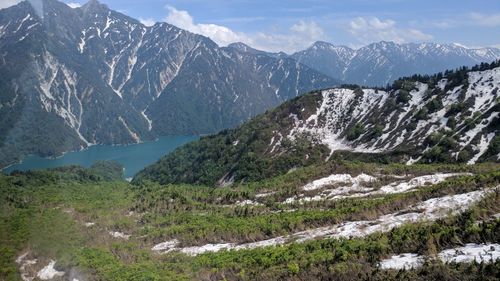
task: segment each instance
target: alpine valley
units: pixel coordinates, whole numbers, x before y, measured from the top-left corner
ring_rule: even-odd
[[[73,165],[55,168],[0,173],[0,281],[129,281],[246,280],[417,281],[499,281],[500,271],[500,52],[495,48],[469,49],[457,45],[374,43],[356,50],[320,42],[296,54],[262,52],[239,42],[222,48],[210,39],[161,22],[148,27],[93,0],[76,9],[54,0],[29,0],[0,11],[0,167],[31,154],[51,156],[97,144],[132,144],[173,134],[207,134],[200,137],[184,136],[173,151],[163,156],[171,142],[154,142],[165,149],[148,151],[141,144],[114,151],[112,161],[97,161],[89,156],[84,163],[94,162],[88,167]],[[123,151],[136,151],[127,157],[140,171],[127,181],[118,159]],[[151,159],[160,159],[143,169],[144,158]],[[385,5],[407,1],[378,1],[377,5]]]
[[[432,73],[461,66],[491,61],[500,58],[500,51],[494,48],[468,49],[456,45],[376,43],[356,50],[318,42],[306,50],[291,55],[258,51],[239,42],[222,48],[208,38],[188,32],[166,23],[158,23],[149,27],[94,0],[75,9],[55,0],[30,0],[0,11],[0,167],[16,162],[26,155],[55,156],[67,151],[78,150],[93,144],[127,144],[150,140],[163,135],[194,135],[214,133],[222,129],[234,127],[254,116],[309,91],[337,86],[344,82],[371,85],[384,85],[403,75]]]
[[[208,38],[190,33],[164,22],[147,28],[136,20],[109,9],[96,1],[91,1],[77,10],[55,0],[32,0],[0,11],[0,48],[1,52],[0,73],[1,98],[0,103],[0,165],[5,165],[28,153],[49,156],[95,144],[126,144],[152,139],[159,135],[179,135],[212,133],[224,128],[231,127],[286,100],[313,89],[337,85],[339,81],[318,72],[289,58],[277,59],[268,56],[243,53],[231,48],[221,48]]]

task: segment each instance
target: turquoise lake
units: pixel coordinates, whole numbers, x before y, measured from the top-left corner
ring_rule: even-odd
[[[124,173],[126,178],[132,177],[139,171],[145,167],[155,162],[163,156],[178,147],[187,143],[198,139],[198,136],[164,136],[155,141],[141,143],[139,144],[113,146],[109,145],[96,145],[84,150],[75,152],[69,152],[60,157],[52,159],[35,156],[27,156],[21,163],[7,167],[3,171],[5,174],[15,170],[20,170],[24,171],[38,169],[52,168],[70,165],[79,165],[84,167],[88,167],[100,160],[106,160],[118,162],[123,165],[125,169]]]

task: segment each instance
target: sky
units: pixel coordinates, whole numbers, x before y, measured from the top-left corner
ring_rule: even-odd
[[[500,0],[317,0],[292,0],[286,1],[256,0],[99,0],[110,8],[140,20],[148,26],[158,22],[167,22],[189,31],[207,36],[222,46],[235,42],[244,42],[258,49],[269,51],[283,51],[290,53],[307,48],[315,41],[323,41],[355,48],[379,41],[393,41],[398,43],[419,42],[458,43],[471,48],[492,46],[500,48]],[[0,0],[0,9],[14,4],[20,0]],[[87,2],[79,0],[68,0],[65,2],[75,7]]]

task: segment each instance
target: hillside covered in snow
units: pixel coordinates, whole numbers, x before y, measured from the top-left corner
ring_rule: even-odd
[[[382,162],[397,162],[409,164],[442,162],[471,164],[488,161],[498,162],[500,157],[499,112],[500,67],[497,63],[484,64],[469,69],[463,68],[430,76],[416,76],[400,79],[387,89],[360,88],[354,85],[317,91],[287,102],[275,109],[255,118],[236,129],[224,131],[217,135],[202,138],[200,141],[189,144],[166,156],[154,165],[147,168],[138,175],[137,179],[152,179],[162,183],[177,182],[193,182],[209,184],[222,184],[234,181],[262,179],[284,173],[296,168],[322,162],[343,159]]]

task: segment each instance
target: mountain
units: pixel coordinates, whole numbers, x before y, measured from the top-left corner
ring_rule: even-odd
[[[135,108],[123,101],[122,97],[105,81],[96,69],[98,62],[90,57],[82,56],[77,49],[80,31],[85,22],[83,9],[76,11],[57,1],[43,1],[43,15],[28,2],[24,1],[15,6],[0,11],[0,50],[2,57],[0,64],[1,81],[0,124],[1,163],[5,164],[15,159],[21,154],[28,154],[32,153],[44,156],[59,154],[65,151],[82,148],[94,143],[128,143],[135,142],[142,138],[146,139],[151,137],[147,127],[147,122]]]
[[[341,82],[288,58],[276,58],[244,52],[231,48],[221,48],[208,38],[194,34],[165,23],[158,23],[151,27],[146,27],[136,20],[113,10],[95,0],[75,9],[55,0],[30,0],[0,11],[0,117],[0,167],[18,160],[24,155],[33,154],[44,156],[58,155],[66,151],[81,149],[93,144],[128,144],[152,139],[160,135],[177,134],[206,134],[234,126],[284,101],[316,88],[330,87]]]
[[[416,74],[429,74],[436,73],[445,69],[452,69],[464,66],[471,66],[484,62],[490,62],[500,59],[500,49],[492,48],[469,49],[457,44],[416,43],[400,44],[382,41],[355,50],[344,46],[337,46],[324,42],[316,42],[308,49],[294,53],[290,57],[327,75],[338,78],[346,82],[368,86],[384,86],[400,77]]]
[[[253,48],[246,44],[241,42],[234,42],[236,43],[232,43],[227,46],[229,48],[235,49],[241,52],[250,53],[252,54],[265,55],[277,58],[285,58],[289,57],[286,53],[282,52],[276,52],[278,53],[264,51]]]
[[[344,71],[349,67],[350,62],[356,54],[356,51],[350,48],[343,46],[335,46],[327,42],[317,41],[312,46],[305,50],[292,54],[291,57],[300,62],[313,67],[323,73],[327,73],[333,77],[345,77]]]
[[[285,103],[273,110],[258,116],[234,130],[226,130],[214,136],[208,136],[180,148],[139,173],[133,181],[151,180],[163,183],[195,183],[211,185],[217,184],[222,185],[235,181],[252,181],[270,178],[300,167],[326,162],[336,162],[341,159],[375,162],[430,163],[473,163],[487,161],[499,162],[500,158],[500,138],[498,134],[500,122],[500,62],[489,64],[482,64],[471,69],[463,68],[456,71],[448,71],[431,76],[416,75],[398,80],[388,89],[375,89],[355,87],[347,88],[335,88],[318,91],[299,97]]]
[[[211,41],[207,39],[196,47],[186,58],[181,69],[176,77],[165,89],[155,102],[151,104],[146,112],[151,117],[153,124],[153,130],[159,134],[188,134],[211,133],[216,132],[224,128],[233,127],[270,108],[317,87],[323,88],[340,82],[314,71],[290,58],[277,59],[264,55],[257,55],[236,51],[230,48],[219,48]]]

